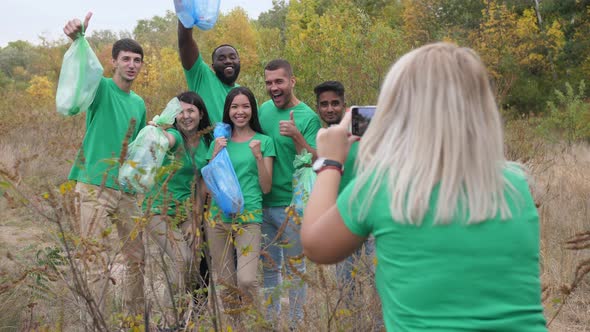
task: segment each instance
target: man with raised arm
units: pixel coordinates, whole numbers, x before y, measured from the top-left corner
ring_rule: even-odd
[[[193,36],[193,28],[185,28],[179,20],[177,29],[179,53],[183,69],[189,90],[193,91],[200,95],[204,102],[212,125],[223,120],[223,109],[226,97],[229,91],[238,85],[234,82],[237,80],[240,70],[240,60],[238,52],[233,46],[226,44],[219,45],[212,53],[212,64],[213,72],[205,62],[196,41]],[[204,284],[208,286],[208,271],[207,260],[203,259],[201,262],[200,271]]]
[[[178,44],[180,57],[188,87],[191,90],[199,94],[203,99],[207,108],[212,125],[222,121],[223,108],[226,96],[231,89],[237,86],[236,81],[240,71],[240,59],[237,51],[233,46],[226,44],[219,45],[212,53],[212,64],[213,72],[205,62],[197,44],[193,36],[193,29],[184,27],[180,21],[178,21]]]
[[[287,218],[285,210],[291,202],[293,193],[292,180],[294,171],[293,160],[304,149],[316,156],[315,139],[321,124],[317,114],[308,106],[297,98],[294,93],[295,79],[290,63],[282,59],[269,61],[265,68],[265,82],[267,93],[271,99],[264,103],[260,109],[260,121],[263,131],[275,141],[276,158],[273,167],[273,178],[271,192],[263,196],[263,222],[262,226],[263,246],[269,255],[264,258],[264,279],[265,295],[267,299],[272,296],[267,313],[269,319],[276,321],[280,313],[280,293],[274,289],[282,284],[281,271],[284,263],[287,267],[287,273],[290,281],[288,289],[289,295],[290,321],[293,329],[303,318],[303,306],[306,296],[306,286],[298,275],[305,272],[305,262],[303,258],[299,235],[300,224],[290,218],[286,227],[281,227]]]
[[[127,267],[126,280],[123,286],[125,293],[123,304],[132,315],[142,313],[144,306],[143,275],[144,251],[141,232],[136,229],[135,219],[141,216],[134,193],[124,188],[119,188],[118,177],[119,168],[117,164],[127,133],[131,134],[128,140],[132,141],[146,124],[146,108],[143,99],[133,92],[131,88],[143,65],[143,49],[136,41],[127,38],[116,41],[112,48],[112,57],[113,73],[112,78],[102,77],[96,89],[95,96],[86,113],[86,130],[82,144],[68,179],[76,181],[75,191],[79,194],[80,208],[80,236],[97,244],[103,259],[95,259],[95,266],[87,271],[89,284],[94,301],[104,316],[109,284],[115,280],[111,275],[114,253],[121,252]],[[73,40],[80,38],[83,32],[87,30],[92,13],[88,13],[83,23],[77,19],[69,20],[62,31]],[[114,245],[108,235],[113,227],[116,227],[119,242]]]

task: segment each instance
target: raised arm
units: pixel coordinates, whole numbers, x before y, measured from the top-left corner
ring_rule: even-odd
[[[304,253],[311,261],[321,264],[332,264],[340,261],[352,253],[361,246],[365,239],[352,233],[345,224],[336,204],[341,176],[340,170],[331,168],[318,172],[316,180],[303,215],[303,221],[300,234]],[[351,141],[347,139],[348,128],[344,126],[337,126],[326,129],[320,129],[317,136],[318,156],[343,163],[347,157]]]
[[[75,40],[82,31],[87,31],[88,25],[90,20],[92,16],[92,12],[88,12],[84,20],[84,24],[82,26],[82,22],[78,19],[73,19],[67,22],[63,29],[64,33],[72,40]]]
[[[167,139],[169,144],[169,149],[172,149],[176,144],[176,138],[171,134],[167,131],[160,127],[158,128],[161,128],[162,132]],[[156,127],[158,127],[154,121],[148,121],[147,124],[148,125]]]
[[[296,126],[294,118],[294,113],[292,110],[290,113],[290,120],[283,120],[279,122],[280,130],[280,135],[291,137],[295,146],[297,154],[300,154],[303,149],[305,149],[312,154],[312,161],[315,161],[317,158],[317,153],[315,149],[309,144],[303,135]],[[315,135],[316,131],[312,134]]]
[[[264,157],[261,151],[261,140],[253,140],[248,144],[256,161],[258,172],[259,184],[263,193],[266,194],[271,191],[272,183],[273,157]]]
[[[182,65],[185,70],[190,70],[193,66],[197,60],[199,55],[199,51],[198,46],[192,34],[194,29],[190,28],[185,28],[179,20],[178,22],[178,41],[179,53]]]

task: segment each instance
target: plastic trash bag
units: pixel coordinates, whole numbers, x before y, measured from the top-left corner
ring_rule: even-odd
[[[129,144],[126,159],[119,171],[119,181],[120,185],[129,189],[142,193],[146,193],[154,186],[156,173],[158,169],[162,165],[165,155],[169,148],[169,143],[168,139],[161,128],[149,125],[141,129],[134,141]],[[152,121],[157,125],[172,125],[177,115],[183,110],[179,100],[175,96],[167,105],[161,115],[156,115]]]
[[[240,185],[226,148],[223,148],[206,166],[202,168],[201,172],[205,183],[211,192],[214,200],[226,217],[232,217],[232,215],[243,213],[244,205],[244,200]],[[231,136],[231,128],[229,124],[223,123],[217,123],[214,130],[214,138],[225,137],[229,139]]]
[[[216,23],[219,13],[220,0],[174,0],[175,11],[179,19],[185,28],[190,28],[196,25],[200,30],[210,30]]]
[[[86,111],[93,101],[101,79],[103,75],[103,68],[95,54],[82,33],[74,41],[65,54],[60,72],[58,85],[56,95],[56,102],[57,110],[60,114],[67,115],[73,115]]]
[[[296,155],[293,163],[295,170],[293,176],[293,195],[291,205],[299,216],[303,216],[303,212],[307,203],[317,176],[312,167],[312,154],[308,152],[304,149],[300,154]]]

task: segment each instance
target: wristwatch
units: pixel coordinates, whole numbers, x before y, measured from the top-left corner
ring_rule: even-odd
[[[319,173],[326,169],[335,169],[339,171],[342,176],[344,169],[344,165],[339,162],[332,160],[331,160],[324,158],[318,158],[314,163],[311,169],[317,173]]]

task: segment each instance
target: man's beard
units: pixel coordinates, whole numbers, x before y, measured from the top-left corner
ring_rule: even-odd
[[[226,67],[224,66],[220,71],[216,68],[214,68],[215,73],[218,79],[223,83],[227,85],[232,86],[235,82],[240,72],[240,64],[233,66],[234,70],[234,74],[228,77],[224,75],[224,70],[222,69]]]
[[[340,120],[336,120],[328,122],[326,120],[326,124],[329,128],[329,126],[338,125],[340,122]]]

